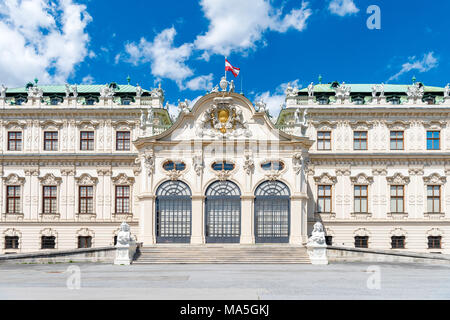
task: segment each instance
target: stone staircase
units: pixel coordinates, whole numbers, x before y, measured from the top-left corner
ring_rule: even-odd
[[[132,264],[311,264],[305,247],[286,244],[259,244],[251,245],[229,244],[182,245],[178,244],[159,244],[157,245],[142,247],[137,254],[137,258]]]

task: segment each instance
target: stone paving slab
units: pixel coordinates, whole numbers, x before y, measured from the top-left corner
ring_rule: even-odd
[[[84,263],[80,264],[9,264],[0,266],[0,299],[177,299],[191,299],[195,300],[210,299],[228,300],[233,299],[419,299],[450,299],[450,266],[441,265],[409,264],[336,263],[324,266],[302,265],[143,265],[117,266],[105,264]],[[76,267],[80,270],[80,289],[68,289],[67,280],[74,275],[66,270]],[[368,268],[375,268],[380,271],[380,289],[369,289],[368,283],[373,285],[369,278],[375,275],[367,272]],[[73,288],[73,281],[69,283]]]

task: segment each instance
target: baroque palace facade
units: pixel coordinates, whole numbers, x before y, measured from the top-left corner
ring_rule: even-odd
[[[36,81],[23,88],[9,89],[2,87],[0,96],[1,196],[0,242],[3,253],[109,246],[113,244],[121,222],[127,221],[138,242],[148,245],[159,243],[287,243],[304,246],[316,220],[324,223],[328,244],[355,247],[450,253],[448,238],[450,231],[450,187],[446,177],[450,174],[449,88],[428,87],[418,82],[408,85],[311,84],[302,91],[289,86],[286,91],[286,102],[275,123],[268,116],[264,102],[251,103],[223,78],[220,84],[190,107],[186,102],[179,102],[180,115],[173,122],[164,103],[164,92],[160,87],[149,91],[138,86],[122,85],[38,86]]]

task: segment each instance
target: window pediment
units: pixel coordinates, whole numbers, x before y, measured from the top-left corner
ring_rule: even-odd
[[[358,229],[354,232],[354,236],[370,236],[370,232],[366,229],[364,228],[360,228]]]
[[[98,183],[98,178],[97,178],[85,173],[86,174],[83,174],[79,177],[75,177],[75,179],[78,185],[90,186],[95,185]]]
[[[331,175],[327,173],[323,173],[322,175],[313,178],[315,179],[316,184],[325,185],[333,185],[337,183],[337,177],[331,176]]]
[[[396,121],[390,121],[386,122],[386,126],[391,130],[395,130],[402,131],[407,129],[410,127],[410,123],[405,121],[398,120]]]
[[[133,177],[129,177],[124,173],[120,173],[118,176],[114,177],[111,178],[112,181],[114,185],[130,185],[134,184],[135,180],[135,178]]]
[[[82,236],[86,237],[89,236],[94,237],[94,231],[91,230],[87,228],[83,228],[79,229],[76,233],[78,236]]]
[[[361,173],[354,177],[350,177],[352,184],[361,185],[367,185],[372,184],[374,180],[373,177],[370,177],[363,173]]]
[[[405,236],[406,238],[407,232],[401,228],[396,228],[394,229],[390,232],[391,237],[392,236]]]
[[[428,229],[427,234],[429,236],[442,236],[443,234],[443,232],[438,228],[433,228],[429,230]]]
[[[427,177],[423,177],[424,182],[425,184],[434,185],[442,185],[446,183],[446,177],[444,176],[442,176],[437,173],[433,173]]]
[[[42,129],[57,130],[61,128],[63,124],[62,122],[58,122],[50,120],[40,121],[40,125]]]
[[[14,228],[9,228],[7,229],[3,232],[4,236],[9,236],[13,237],[14,236],[18,236],[20,240],[21,236],[21,232],[18,230]]]
[[[5,128],[9,130],[21,130],[25,128],[26,126],[26,122],[24,121],[6,121],[5,124]]]
[[[337,126],[337,122],[335,121],[313,121],[312,124],[318,131],[332,131]]]
[[[52,173],[49,173],[42,177],[39,177],[39,179],[42,185],[60,185],[62,181],[62,178],[54,176]]]
[[[369,121],[354,121],[349,123],[350,127],[354,130],[360,130],[362,131],[371,129],[373,126],[373,122]]]
[[[13,174],[9,174],[7,177],[3,177],[3,178],[5,185],[23,185],[25,182],[25,178],[21,177],[20,178],[17,174],[11,173]]]
[[[393,185],[405,185],[409,184],[410,180],[410,178],[402,175],[401,173],[397,173],[390,177],[386,177],[388,184]]]
[[[440,130],[445,128],[447,124],[446,121],[432,120],[434,121],[423,122],[423,126],[427,129],[432,130]]]
[[[48,237],[52,236],[56,237],[57,236],[57,232],[54,230],[50,228],[46,228],[42,230],[41,229],[40,235],[42,236],[46,236]]]
[[[97,128],[99,126],[99,122],[97,121],[77,121],[76,124],[77,127],[81,129],[89,129],[93,130]]]
[[[116,129],[117,130],[131,130],[136,124],[136,122],[132,121],[125,121],[121,120],[123,121],[114,121],[111,123],[112,127]]]

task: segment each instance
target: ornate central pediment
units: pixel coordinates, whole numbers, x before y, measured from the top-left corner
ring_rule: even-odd
[[[230,97],[217,97],[213,99],[213,104],[207,109],[203,113],[196,123],[197,130],[196,131],[197,135],[201,137],[205,136],[216,137],[244,136],[249,137],[251,134],[247,123],[244,119],[242,110],[239,106],[233,103],[233,99]]]

